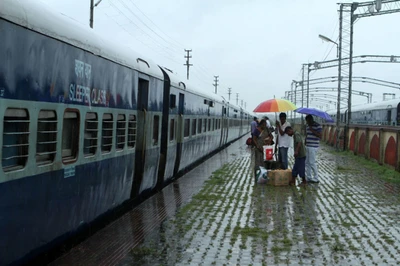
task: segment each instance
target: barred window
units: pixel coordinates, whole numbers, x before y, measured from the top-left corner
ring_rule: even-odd
[[[194,119],[192,121],[192,136],[196,135],[196,125],[197,121],[198,120]]]
[[[170,122],[170,133],[169,140],[172,141],[175,139],[175,119],[171,119]]]
[[[40,165],[49,164],[53,162],[55,158],[57,150],[57,119],[56,112],[51,110],[41,110],[39,113],[37,129],[36,159],[37,164]]]
[[[28,159],[29,137],[29,123],[30,123],[28,111],[26,109],[8,108],[5,113],[3,124],[3,135],[2,158],[2,165],[4,172],[8,172],[18,170],[24,168],[26,164]]]
[[[77,110],[65,110],[63,118],[63,124],[62,147],[62,159],[64,163],[74,162],[77,158],[79,146],[79,114]]]
[[[190,119],[185,119],[184,126],[184,137],[189,137],[190,133]]]
[[[159,133],[159,124],[160,120],[158,115],[155,115],[153,121],[153,133],[152,144],[154,145],[158,145]]]
[[[116,140],[116,144],[117,150],[121,150],[123,149],[125,145],[126,127],[126,116],[123,114],[119,114],[117,120],[117,127]]]
[[[133,148],[135,147],[136,137],[136,127],[137,123],[136,120],[136,116],[134,115],[129,115],[128,126],[128,148]]]
[[[98,145],[98,117],[97,113],[90,112],[86,114],[85,123],[84,144],[84,155],[87,156],[95,155]]]
[[[199,135],[202,131],[202,119],[198,119],[198,125],[197,130],[198,128],[198,133]]]
[[[112,147],[113,131],[113,115],[109,113],[105,113],[104,115],[103,113],[102,128],[102,138],[101,149],[103,153],[107,153],[111,151]]]

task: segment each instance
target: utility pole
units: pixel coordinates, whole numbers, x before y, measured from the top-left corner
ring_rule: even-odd
[[[95,4],[94,5],[94,0],[91,0],[90,5],[90,27],[93,28],[94,10],[94,8],[98,6],[102,0],[100,0]]]
[[[189,63],[189,59],[193,57],[192,56],[188,54],[193,50],[190,49],[190,50],[185,49],[185,51],[187,54],[184,58],[186,58],[186,64],[183,65],[187,66],[187,80],[189,80],[189,67],[194,65]]]
[[[232,89],[230,88],[228,88],[228,98],[230,102],[230,97],[232,93],[231,92]]]
[[[214,78],[214,84],[213,84],[215,88],[215,94],[217,94],[217,88],[219,84],[218,85],[218,80],[219,76],[214,76],[215,80]]]
[[[239,95],[239,93],[236,93],[236,105],[238,105]]]

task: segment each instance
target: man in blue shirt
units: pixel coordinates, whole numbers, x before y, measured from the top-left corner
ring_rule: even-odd
[[[257,117],[253,117],[253,121],[251,123],[251,135],[253,138],[253,132],[257,127],[258,126]]]
[[[320,140],[322,135],[322,126],[315,122],[312,115],[307,115],[306,118],[307,125],[306,130],[306,138],[305,142],[306,148],[306,163],[305,161],[307,183],[319,183],[318,172],[316,158]]]

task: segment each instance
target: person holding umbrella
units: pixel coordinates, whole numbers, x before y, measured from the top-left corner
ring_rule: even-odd
[[[306,138],[305,142],[306,148],[306,160],[305,164],[306,170],[306,177],[308,183],[319,183],[318,172],[316,160],[317,152],[319,147],[319,143],[322,136],[322,126],[314,121],[313,116],[309,114],[305,118],[307,123],[306,132]]]

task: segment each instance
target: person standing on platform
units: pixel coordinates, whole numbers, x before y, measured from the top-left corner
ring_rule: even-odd
[[[271,124],[269,119],[266,115],[264,118],[265,119],[267,124],[267,128],[270,129],[271,128]]]
[[[305,143],[306,147],[306,161],[305,165],[306,169],[306,177],[308,183],[319,183],[318,171],[317,166],[316,158],[319,146],[319,144],[322,134],[322,126],[316,122],[314,120],[312,115],[307,115],[305,119],[307,123],[306,132],[306,139]]]
[[[273,137],[266,126],[266,120],[262,119],[259,124],[256,128],[252,133],[253,137],[254,149],[253,147],[255,165],[254,166],[254,176],[256,180],[256,172],[259,168],[260,166],[264,167],[264,156],[263,145],[271,145],[272,140],[273,142]]]
[[[291,185],[295,185],[295,182],[298,175],[302,179],[302,183],[299,185],[305,185],[307,182],[305,176],[305,169],[306,153],[305,146],[303,141],[303,137],[299,132],[294,130],[292,127],[289,126],[285,128],[285,133],[289,136],[293,136],[293,140],[294,146],[293,145],[294,152],[294,156],[295,160],[294,165],[292,169],[292,180],[288,183]]]
[[[253,117],[253,121],[251,123],[251,135],[253,138],[253,132],[257,127],[258,126],[257,117]]]
[[[286,121],[286,113],[281,112],[279,116],[280,121],[276,121],[277,138],[275,148],[275,154],[278,150],[278,161],[280,162],[281,169],[285,169],[284,170],[288,168],[288,150],[290,146],[291,139],[285,132],[285,128],[289,126],[291,126],[289,122]],[[278,149],[279,147],[279,152]]]

